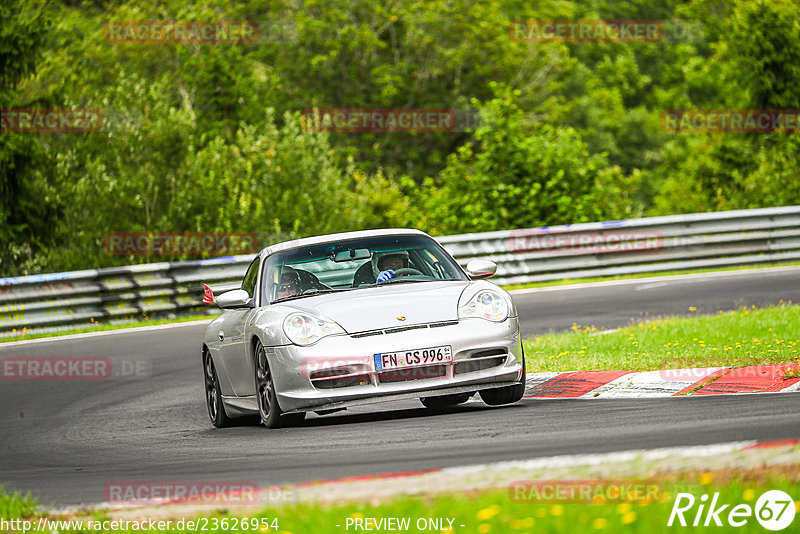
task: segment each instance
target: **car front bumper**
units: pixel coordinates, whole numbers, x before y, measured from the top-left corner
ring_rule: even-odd
[[[492,322],[481,319],[467,319],[434,325],[409,325],[407,330],[400,332],[329,336],[312,346],[302,347],[293,345],[276,347],[267,350],[279,403],[283,412],[321,410],[398,398],[428,397],[438,395],[474,391],[518,383],[522,377],[522,354],[517,317],[511,317],[502,322]],[[453,362],[389,371],[375,371],[373,354],[431,348],[446,345],[452,346]]]

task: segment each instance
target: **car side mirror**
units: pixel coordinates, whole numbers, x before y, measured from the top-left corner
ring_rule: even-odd
[[[216,302],[219,307],[223,309],[233,309],[250,308],[253,304],[253,300],[245,290],[239,289],[224,293],[216,298]]]
[[[497,266],[493,261],[476,259],[469,262],[466,267],[466,272],[472,280],[484,279],[493,276],[497,270]]]

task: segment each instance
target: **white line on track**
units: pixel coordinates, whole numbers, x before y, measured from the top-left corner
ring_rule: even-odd
[[[84,333],[40,338],[25,340],[5,342],[0,343],[0,350],[6,347],[10,347],[30,344],[67,341],[121,334],[136,332],[143,332],[207,324],[214,318],[212,317],[207,320],[203,320],[171,323],[139,327],[135,327]]]

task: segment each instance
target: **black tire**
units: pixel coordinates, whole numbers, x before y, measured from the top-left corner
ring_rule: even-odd
[[[211,422],[215,427],[220,428],[231,426],[231,419],[227,415],[222,400],[222,396],[218,378],[213,361],[208,350],[203,350],[203,363],[205,387],[205,395],[208,412]]]
[[[494,406],[509,404],[519,401],[523,396],[525,391],[526,377],[525,360],[523,351],[522,356],[522,374],[521,383],[516,385],[479,391],[481,398],[487,405]]]
[[[420,398],[421,403],[427,408],[432,409],[438,409],[465,403],[474,393],[456,394],[432,397]]]
[[[275,388],[265,350],[259,341],[255,344],[255,381],[257,401],[261,423],[268,428],[277,428],[298,425],[305,419],[305,412],[296,413],[285,415],[278,404]]]

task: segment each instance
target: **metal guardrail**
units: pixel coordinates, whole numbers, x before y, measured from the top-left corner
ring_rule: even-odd
[[[498,273],[492,280],[504,285],[555,280],[642,273],[794,261],[800,260],[800,206],[669,216],[580,224],[443,237],[438,240],[463,264],[474,258],[490,259],[498,264]]]
[[[464,266],[472,259],[490,259],[498,264],[497,275],[491,280],[502,285],[590,277],[793,261],[800,261],[800,206],[657,217],[439,237],[438,241]],[[240,281],[253,255],[245,255],[194,261],[155,263],[122,267],[7,278],[0,278],[0,337],[114,323],[149,315],[174,317],[194,313],[217,313],[216,308],[201,305],[201,283],[222,287]]]

